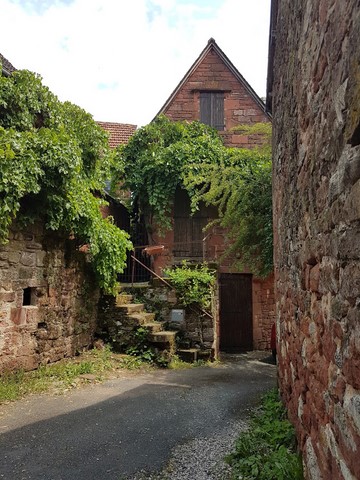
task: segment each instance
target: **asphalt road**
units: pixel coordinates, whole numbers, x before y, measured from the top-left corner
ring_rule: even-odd
[[[229,356],[225,362],[216,366],[173,371],[162,370],[149,374],[139,374],[124,378],[115,379],[71,391],[64,395],[54,396],[49,395],[33,396],[9,405],[0,406],[0,479],[12,480],[118,480],[126,478],[136,479],[141,471],[148,472],[141,478],[152,478],[153,473],[160,472],[168,465],[176,449],[185,445],[198,445],[199,452],[193,455],[198,462],[205,444],[216,450],[216,442],[234,434],[234,429],[240,429],[248,415],[250,407],[256,404],[262,393],[276,384],[276,367],[262,360],[263,354]],[[216,478],[196,473],[194,469],[192,474],[174,475],[167,478]]]

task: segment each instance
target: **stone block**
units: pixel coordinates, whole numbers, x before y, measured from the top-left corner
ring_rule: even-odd
[[[36,265],[36,254],[32,252],[22,252],[20,259],[20,263],[26,267],[32,267]]]
[[[360,219],[360,179],[353,186],[349,194],[346,199],[344,207],[348,221],[355,221]]]
[[[311,268],[309,275],[309,289],[314,292],[318,292],[319,290],[320,270],[320,266],[321,265],[317,264]]]

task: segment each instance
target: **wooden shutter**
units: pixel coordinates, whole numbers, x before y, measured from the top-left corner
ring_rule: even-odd
[[[224,130],[224,94],[221,92],[213,92],[212,95],[212,123],[211,125],[218,130]]]
[[[224,130],[224,96],[223,92],[200,92],[200,121],[217,129],[218,130]]]
[[[205,124],[210,125],[211,125],[211,92],[201,92],[200,97],[200,121]]]

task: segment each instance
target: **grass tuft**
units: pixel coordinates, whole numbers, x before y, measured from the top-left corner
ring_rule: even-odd
[[[65,359],[53,364],[41,366],[36,370],[29,372],[19,371],[6,373],[0,376],[0,403],[19,399],[29,394],[36,394],[55,390],[58,394],[69,389],[90,381],[101,381],[110,373],[126,369],[130,370],[144,368],[144,362],[136,358],[123,355],[113,354],[108,346],[101,350],[93,350],[82,353],[80,356],[72,359]],[[90,379],[82,376],[91,374],[94,378]]]
[[[296,440],[294,428],[287,418],[285,410],[279,397],[278,392],[274,389],[265,396],[261,405],[255,412],[250,421],[249,429],[241,434],[235,445],[235,451],[225,459],[232,466],[232,479],[255,480],[303,480],[303,475],[301,458],[296,449]]]

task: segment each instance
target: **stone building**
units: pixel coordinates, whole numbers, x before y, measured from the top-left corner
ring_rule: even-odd
[[[27,228],[17,228],[14,224],[8,243],[0,246],[0,372],[22,369],[27,370],[34,369],[41,365],[57,361],[63,358],[72,356],[82,349],[91,345],[96,327],[97,305],[99,294],[92,270],[86,261],[85,255],[77,250],[72,240],[45,231],[41,225],[34,225]]]
[[[360,10],[358,0],[272,0],[268,86],[268,105],[273,114],[273,175],[275,243],[275,280],[280,391],[296,428],[308,479],[321,480],[360,479],[360,173]]]
[[[153,242],[164,245],[163,255],[155,256],[153,265],[156,272],[161,274],[164,267],[178,264],[184,259],[194,263],[203,261],[216,262],[219,274],[220,296],[220,348],[225,351],[237,351],[247,349],[269,349],[270,332],[274,317],[273,276],[264,280],[255,277],[250,271],[239,272],[232,267],[233,259],[222,258],[227,244],[226,231],[218,226],[213,227],[204,233],[203,229],[212,220],[218,218],[216,209],[202,205],[193,216],[190,212],[190,201],[186,192],[179,188],[175,194],[172,221],[174,226],[163,238],[153,233]],[[255,148],[264,142],[262,135],[249,135],[241,133],[234,128],[244,124],[252,125],[271,121],[271,116],[266,112],[264,103],[213,39],[211,38],[203,50],[162,107],[157,115],[163,114],[174,121],[191,121],[198,120],[217,129],[227,147]]]
[[[92,345],[96,328],[99,293],[93,271],[86,258],[74,241],[58,233],[46,231],[42,224],[31,225],[25,228],[14,223],[11,230],[8,243],[0,245],[0,373],[19,369],[30,370],[42,365],[75,355],[77,351]],[[107,123],[101,122],[101,126],[110,133],[110,145],[127,141],[137,127],[133,125]],[[108,205],[104,210],[104,215],[113,215],[115,221],[121,228],[125,226],[128,219],[125,208],[118,204],[108,196]],[[11,63],[0,54],[3,75],[10,76],[15,70]]]

